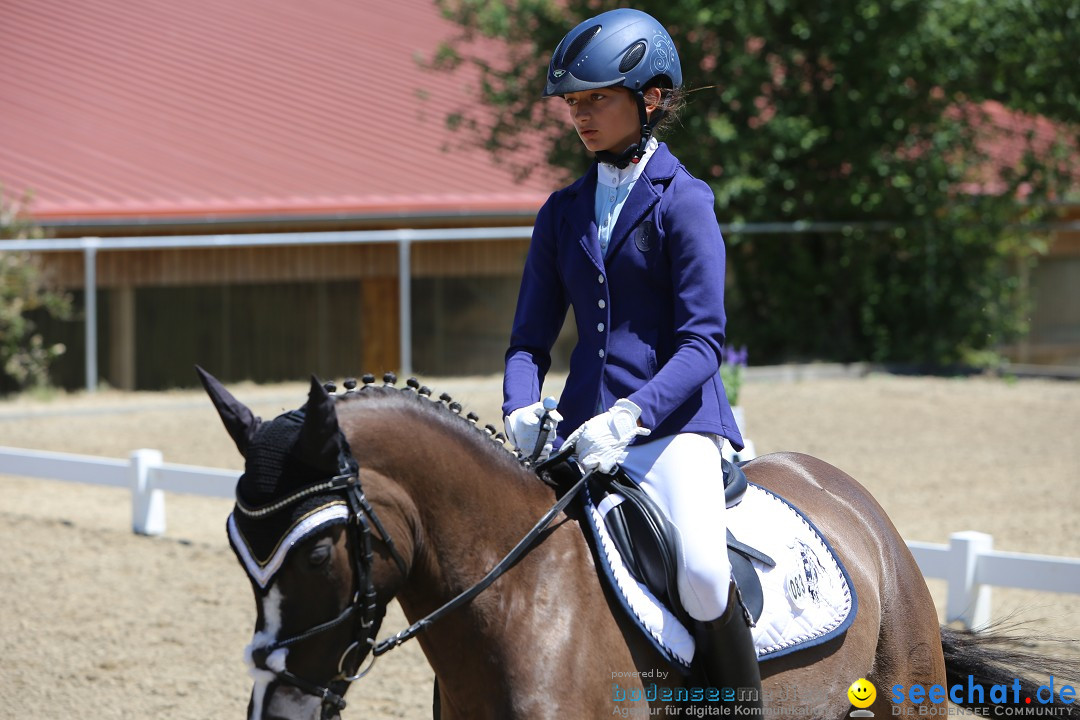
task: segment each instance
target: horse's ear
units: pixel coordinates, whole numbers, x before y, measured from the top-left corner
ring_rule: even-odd
[[[295,452],[298,457],[310,466],[336,474],[339,469],[339,456],[341,449],[339,429],[334,400],[313,374],[303,425]]]
[[[246,451],[257,429],[261,423],[261,419],[254,416],[250,409],[240,402],[215,378],[196,364],[196,370],[201,382],[218,412],[228,432],[236,444],[240,453],[246,457]]]

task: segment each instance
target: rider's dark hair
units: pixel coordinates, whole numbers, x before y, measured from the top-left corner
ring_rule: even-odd
[[[673,89],[665,87],[659,87],[661,94],[659,108],[664,111],[664,115],[655,128],[654,135],[662,135],[672,129],[679,121],[679,117],[686,104],[685,92],[680,88]]]

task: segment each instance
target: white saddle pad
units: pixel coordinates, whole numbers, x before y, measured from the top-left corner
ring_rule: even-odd
[[[752,632],[759,659],[763,661],[826,641],[845,631],[855,617],[857,601],[845,569],[815,527],[796,509],[780,497],[751,483],[741,503],[726,511],[727,526],[738,540],[761,551],[776,561],[775,567],[767,567],[756,560],[752,562],[761,580],[764,598],[763,612]],[[600,552],[602,570],[618,591],[629,614],[663,655],[688,667],[694,655],[694,635],[665,607],[659,603],[649,589],[630,575],[608,533],[603,518],[622,498],[609,495],[598,507],[588,498],[589,512],[592,522],[587,525]]]

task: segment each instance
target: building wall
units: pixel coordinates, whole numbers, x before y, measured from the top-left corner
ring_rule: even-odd
[[[1040,259],[1030,278],[1032,309],[1029,334],[1023,341],[1009,351],[1010,356],[1018,362],[1067,366],[1080,366],[1080,230],[1060,231],[1052,236],[1046,256]],[[1065,209],[1063,221],[1080,222],[1080,205]]]
[[[254,283],[352,280],[397,277],[398,251],[396,243],[357,245],[311,245],[272,247],[102,251],[97,255],[97,282],[99,288],[162,286],[190,286],[223,283],[250,284]],[[411,260],[413,277],[454,276],[520,275],[528,243],[524,240],[413,243]],[[46,271],[57,284],[70,289],[82,289],[84,282],[83,256],[79,251],[43,254]]]
[[[309,245],[294,247],[128,251],[101,251],[97,256],[100,378],[116,387],[142,390],[193,385],[192,364],[201,363],[224,380],[265,382],[301,378],[313,372],[325,378],[399,369],[398,306],[399,301],[397,244],[370,245]],[[413,366],[418,375],[488,374],[501,371],[527,244],[527,240],[414,243],[411,249],[412,288]],[[1003,352],[1015,362],[1080,366],[1080,232],[1059,232],[1028,279],[1033,305],[1029,337]],[[77,389],[84,385],[84,333],[82,321],[54,322],[41,318],[47,340],[64,342],[70,350],[55,368],[60,385]],[[80,308],[84,276],[82,253],[43,253],[47,272],[60,285],[74,292]],[[574,340],[573,323],[569,321],[553,353],[553,370],[565,370]],[[1073,207],[1065,219],[1080,220],[1080,207]]]
[[[115,387],[148,390],[194,386],[193,364],[199,363],[224,380],[268,382],[300,379],[312,373],[330,379],[400,368],[398,325],[399,301],[397,245],[383,245],[140,251],[102,251],[97,254],[99,367],[102,380]],[[417,242],[411,249],[412,288],[413,366],[416,375],[490,374],[501,371],[528,241]],[[53,322],[41,318],[47,338],[66,343],[69,352],[54,366],[57,383],[76,389],[84,385],[85,342],[83,321]],[[44,253],[50,277],[73,292],[77,307],[85,308],[83,256],[79,253]],[[553,354],[555,370],[565,369],[573,339],[572,321]]]

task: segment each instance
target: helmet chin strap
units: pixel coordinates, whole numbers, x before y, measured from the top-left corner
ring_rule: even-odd
[[[624,169],[631,163],[635,164],[639,163],[645,153],[650,138],[656,126],[665,115],[664,109],[658,106],[654,108],[652,118],[650,119],[643,96],[643,92],[639,90],[634,93],[641,124],[641,138],[638,143],[632,144],[619,154],[606,150],[596,152],[595,157],[600,162],[613,165],[620,169]]]

